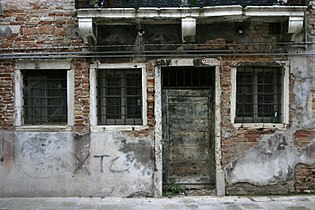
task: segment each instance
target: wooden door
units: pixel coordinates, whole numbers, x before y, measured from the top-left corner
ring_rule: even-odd
[[[162,92],[163,116],[163,180],[165,184],[173,182],[180,184],[185,184],[186,187],[201,188],[215,184],[214,150],[214,108],[213,91],[203,89],[199,90],[193,89],[167,89]]]

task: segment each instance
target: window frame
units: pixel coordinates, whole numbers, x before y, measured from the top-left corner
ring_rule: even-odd
[[[231,111],[231,123],[237,128],[241,127],[252,128],[272,128],[285,129],[289,122],[289,62],[285,61],[281,62],[280,61],[275,63],[248,63],[240,64],[231,68]],[[252,122],[235,122],[236,118],[236,108],[237,80],[236,82],[237,76],[237,71],[238,67],[247,67],[245,66],[262,67],[274,67],[281,68],[282,72],[281,83],[281,112],[282,114],[280,119],[280,123],[272,123]]]
[[[107,130],[142,130],[147,128],[147,92],[146,90],[147,86],[146,65],[143,63],[126,63],[116,64],[108,63],[110,64],[103,63],[101,64],[91,64],[90,67],[90,128],[92,132],[101,132]],[[118,69],[128,70],[141,69],[141,73],[142,89],[141,93],[142,95],[142,112],[141,110],[142,118],[142,123],[138,125],[134,125],[130,124],[126,125],[102,125],[98,124],[97,107],[97,70],[105,70],[107,69],[112,70],[120,70]]]
[[[141,90],[141,94],[132,96],[137,98],[141,97],[141,101],[139,105],[142,111],[142,73],[140,68],[136,69],[119,69],[115,70],[111,69],[97,69],[97,83],[99,84],[100,77],[102,72],[102,79],[106,80],[102,87],[100,87],[102,95],[98,95],[100,90],[97,87],[97,103],[101,103],[103,104],[98,104],[97,109],[99,112],[101,108],[105,113],[102,117],[97,114],[98,120],[98,125],[137,125],[142,124],[142,114],[140,110],[140,118],[132,118],[128,113],[128,97],[131,97],[128,93],[128,85],[127,81],[128,79],[127,75],[131,72],[134,74],[140,73],[140,84],[137,88]],[[116,82],[118,81],[119,85],[116,84],[114,85],[107,84],[109,89],[113,90],[115,89],[120,91],[114,94],[107,92],[106,87],[103,86],[108,82],[108,76],[119,76],[115,78]],[[113,99],[119,101],[119,105],[110,105],[106,103]],[[111,114],[108,111],[107,107],[115,108],[119,113]],[[105,121],[104,124],[100,124],[100,121]]]
[[[74,123],[74,71],[71,67],[70,63],[67,61],[48,61],[30,62],[22,61],[16,63],[15,76],[15,109],[16,113],[15,122],[15,126],[17,130],[43,130],[52,131],[56,130],[58,131],[63,130],[70,131]],[[66,85],[67,93],[66,98],[67,96],[67,122],[61,125],[55,124],[51,124],[33,125],[24,123],[24,107],[23,109],[24,103],[23,90],[24,82],[23,75],[22,71],[53,71],[56,70],[61,70],[66,71],[66,80],[67,84]]]
[[[238,81],[236,81],[237,86],[236,91],[236,97],[238,97],[238,91],[240,91],[240,95],[243,96],[245,95],[251,98],[252,101],[248,104],[252,110],[252,111],[248,114],[252,116],[237,116],[238,112],[236,111],[235,123],[241,123],[238,121],[243,121],[242,123],[264,123],[264,120],[269,121],[267,120],[272,118],[265,116],[268,113],[264,112],[260,112],[260,107],[266,107],[266,104],[260,104],[258,99],[262,96],[263,98],[272,93],[273,103],[268,104],[267,106],[273,106],[272,110],[277,110],[272,113],[276,118],[278,111],[280,114],[280,120],[282,115],[281,110],[282,112],[281,106],[282,106],[281,102],[282,94],[282,76],[283,71],[282,71],[281,67],[275,67],[253,66],[245,66],[243,67],[238,67],[237,73],[237,80],[239,73],[249,74],[250,79],[251,83],[245,83],[238,85]],[[272,90],[268,92],[263,92],[261,96],[259,93],[259,86],[263,85],[263,89],[264,88],[269,85],[264,83],[259,83],[259,73],[272,73]],[[251,93],[245,93],[238,89],[239,86],[246,87],[250,86]],[[241,102],[240,105],[242,109],[245,104]],[[239,102],[236,99],[236,109]],[[276,124],[282,122],[273,122]],[[264,116],[258,116],[262,114]],[[271,123],[270,121],[265,123]]]

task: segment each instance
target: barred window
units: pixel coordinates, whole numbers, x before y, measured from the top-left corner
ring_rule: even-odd
[[[99,69],[97,76],[97,119],[99,125],[138,125],[142,124],[142,78],[141,69]]]
[[[28,125],[63,124],[67,124],[67,79],[66,70],[53,70],[49,71],[31,70],[22,70],[23,78],[23,85],[24,117],[24,124]]]
[[[237,69],[236,84],[236,114],[235,123],[281,123],[282,111],[281,113],[282,101],[282,73],[281,68],[277,67],[252,67],[240,67]]]

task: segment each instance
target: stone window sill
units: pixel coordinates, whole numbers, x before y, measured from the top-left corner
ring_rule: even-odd
[[[54,132],[71,131],[72,130],[72,126],[62,125],[42,125],[30,126],[24,125],[26,126],[21,126],[15,127],[16,131],[39,131],[43,132],[45,131],[50,132]]]
[[[149,128],[149,126],[141,125],[115,125],[111,126],[91,126],[91,132],[98,132],[115,131],[136,131],[145,130]]]
[[[235,123],[233,124],[235,128],[240,128],[253,129],[266,128],[271,129],[286,130],[288,125],[284,123],[280,124],[268,123]]]

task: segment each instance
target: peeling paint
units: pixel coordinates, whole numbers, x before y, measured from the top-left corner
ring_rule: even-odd
[[[170,66],[171,64],[171,60],[167,59],[159,59],[158,61],[157,59],[156,65],[159,66],[165,67],[166,66]]]
[[[294,147],[292,141],[289,136],[280,133],[276,133],[273,135],[264,136],[260,141],[259,144],[238,159],[229,164],[225,167],[226,175],[226,179],[229,184],[232,184],[240,182],[246,182],[252,184],[261,186],[266,185],[272,185],[280,182],[285,181],[293,176],[293,170],[299,161],[300,153],[297,148]]]
[[[238,159],[232,162],[225,167],[226,179],[229,184],[242,183],[248,183],[260,186],[269,185],[273,185],[289,179],[293,177],[296,165],[300,163],[311,165],[315,163],[315,140],[312,141],[306,148],[301,151],[293,145],[292,137],[281,133],[276,133],[272,135],[265,136],[260,140],[259,144]]]
[[[4,133],[0,135],[0,166],[3,165],[7,168],[10,168],[14,162],[15,154],[15,137],[13,133]]]
[[[147,138],[145,134],[135,137],[129,133],[118,132],[90,133],[82,134],[67,132],[35,132],[0,132],[0,156],[4,161],[0,163],[0,181],[1,185],[0,196],[23,196],[27,195],[38,196],[122,196],[136,195],[136,192],[148,192],[148,196],[152,189],[154,167],[152,155],[153,151],[150,130]],[[10,145],[5,151],[12,149],[12,162],[8,171],[4,163],[8,153],[4,153],[4,146],[2,145]]]
[[[21,133],[17,133],[17,139],[25,138],[25,140],[21,142],[17,149],[20,154],[21,158],[19,162],[20,166],[24,173],[29,177],[33,179],[47,179],[58,174],[62,167],[68,167],[68,163],[64,161],[61,152],[63,150],[62,145],[62,141],[64,141],[63,135],[56,133],[49,134],[47,133],[27,133],[25,134]]]
[[[122,144],[120,149],[118,150],[124,153],[124,160],[125,158],[124,164],[127,167],[132,167],[137,170],[142,170],[143,175],[144,174],[151,174],[153,169],[153,167],[154,153],[153,148],[150,142],[143,140],[138,140],[140,141],[135,141],[126,143],[126,141],[122,141]],[[126,170],[121,170],[124,171],[128,171],[128,169],[124,169]],[[120,160],[123,157],[119,157]]]
[[[311,165],[315,164],[315,138],[302,152],[302,154],[300,158],[300,162],[307,165]]]

